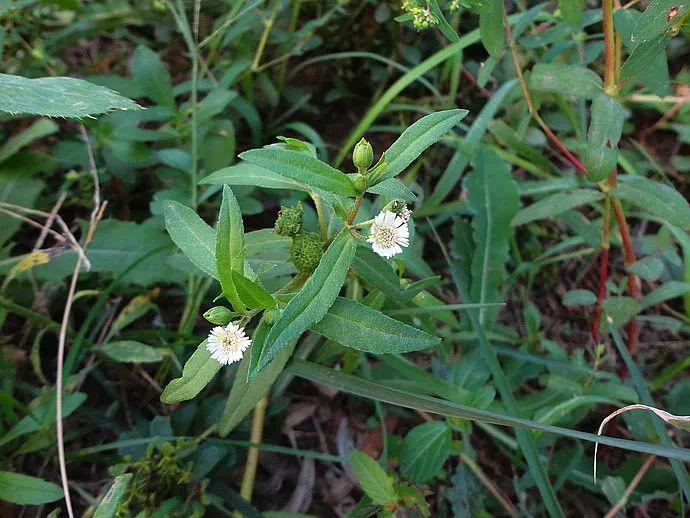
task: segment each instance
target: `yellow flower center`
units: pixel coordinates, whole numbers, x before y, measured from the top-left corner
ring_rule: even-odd
[[[396,232],[392,227],[388,226],[376,226],[373,231],[374,238],[379,245],[385,248],[389,248],[395,245],[396,241]]]

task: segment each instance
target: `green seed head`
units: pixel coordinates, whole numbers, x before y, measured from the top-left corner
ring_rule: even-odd
[[[302,233],[293,237],[292,245],[290,250],[291,254],[291,261],[298,269],[301,273],[310,273],[317,267],[323,253],[323,244],[321,240],[317,235],[309,233]]]
[[[303,206],[299,202],[293,207],[281,207],[278,218],[275,223],[274,230],[277,235],[293,237],[300,233],[301,229],[303,213]]]

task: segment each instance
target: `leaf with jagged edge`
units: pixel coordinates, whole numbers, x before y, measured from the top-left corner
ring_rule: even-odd
[[[0,74],[0,110],[12,114],[26,114],[70,118],[82,118],[105,113],[116,110],[137,110],[142,109],[137,103],[107,88],[79,79],[68,77],[50,77],[31,79],[13,75]]]

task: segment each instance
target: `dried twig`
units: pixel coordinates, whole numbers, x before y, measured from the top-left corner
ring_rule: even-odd
[[[656,458],[655,456],[651,455],[646,460],[630,483],[621,497],[611,509],[607,513],[604,518],[613,518],[620,511],[621,511],[640,482],[646,473],[653,464]]]
[[[85,257],[84,251],[92,240],[98,223],[103,215],[107,202],[101,203],[97,170],[95,168],[95,162],[90,145],[87,146],[92,177],[94,181],[94,209],[91,214],[88,231],[82,247],[78,248],[82,251],[78,256],[72,276],[64,309],[59,336],[57,359],[56,400],[56,429],[59,465],[65,502],[69,518],[75,518],[69,490],[69,481],[67,473],[64,445],[64,435],[62,419],[63,370],[66,338],[70,315],[80,269]],[[88,136],[84,130],[85,141],[88,142]]]

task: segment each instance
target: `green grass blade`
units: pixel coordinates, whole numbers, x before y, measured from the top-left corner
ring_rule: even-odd
[[[455,417],[497,425],[513,427],[519,429],[530,429],[595,443],[610,445],[631,451],[641,452],[690,462],[690,450],[675,447],[598,435],[591,433],[555,426],[496,412],[474,408],[433,397],[415,394],[392,388],[388,386],[305,361],[293,360],[287,369],[290,373],[311,381],[329,386],[348,393],[394,405],[451,417]]]
[[[649,406],[657,406],[653,400],[646,381],[645,381],[631,356],[618,331],[614,326],[610,326],[610,333],[619,352],[624,361],[642,403]],[[686,501],[690,503],[690,477],[685,467],[682,463],[677,460],[671,459],[671,466],[678,481],[681,490],[685,497]],[[667,431],[664,424],[657,418],[652,418],[652,423],[661,443],[665,445],[672,445],[671,439],[667,436]]]

